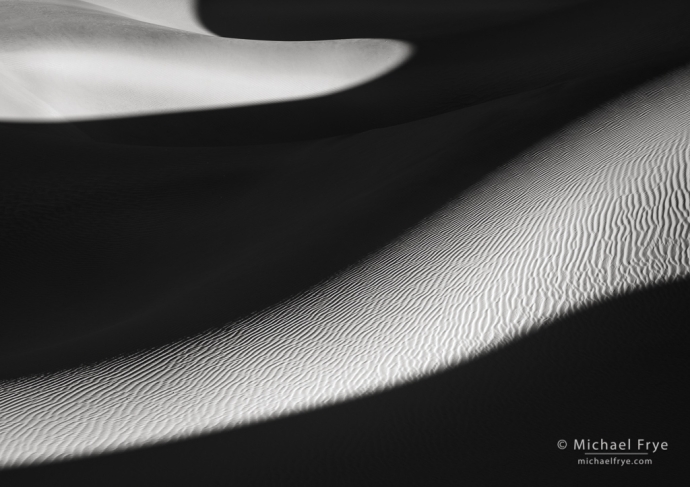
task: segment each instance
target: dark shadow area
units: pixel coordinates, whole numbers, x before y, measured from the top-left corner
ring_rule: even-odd
[[[328,408],[241,429],[171,444],[65,463],[1,472],[2,485],[267,485],[334,486],[373,485],[573,485],[683,485],[687,475],[683,451],[688,432],[686,391],[690,372],[690,356],[687,352],[690,335],[690,281],[685,280],[638,291],[587,308],[473,361],[412,384]],[[587,457],[572,448],[574,439],[624,441],[630,438],[634,446],[638,439],[668,442],[668,450],[650,454],[653,465],[577,465],[577,459]],[[559,450],[556,443],[563,438],[568,442],[567,450]]]
[[[297,144],[198,149],[110,146],[17,132],[5,142],[17,156],[5,164],[1,245],[4,275],[11,280],[2,310],[1,378],[46,372],[162,344],[222,324],[286,298],[342,269],[387,243],[479,179],[562,124],[600,104],[633,78],[590,79],[557,85],[411,123],[351,136]]]
[[[451,36],[517,21],[584,3],[589,0],[557,0],[553,1],[527,0],[514,1],[506,0],[339,0],[256,0],[251,2],[234,0],[199,0],[197,4],[197,14],[207,28],[219,36],[250,39],[293,41],[374,37],[419,40]]]

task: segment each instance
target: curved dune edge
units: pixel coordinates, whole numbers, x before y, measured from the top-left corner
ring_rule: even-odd
[[[71,458],[179,439],[303,411],[368,394],[428,375],[469,359],[566,314],[621,293],[690,275],[690,129],[690,69],[683,69],[606,106],[509,163],[397,241],[346,272],[296,298],[217,331],[206,333],[160,348],[77,369],[5,382],[0,391],[1,426],[0,467],[10,467]]]
[[[73,121],[223,108],[302,99],[330,94],[357,86],[384,75],[405,62],[412,54],[413,48],[409,43],[388,39],[357,39],[299,42],[275,42],[223,38],[170,27],[171,22],[156,24],[136,19],[111,10],[75,0],[46,1],[0,0],[0,27],[3,31],[3,42],[0,50],[0,121],[26,122]],[[118,4],[99,2],[104,6],[116,8]]]
[[[216,36],[216,34],[208,30],[199,19],[196,10],[196,0],[149,0],[145,1],[137,0],[89,0],[90,4],[115,11],[129,18],[204,35]]]

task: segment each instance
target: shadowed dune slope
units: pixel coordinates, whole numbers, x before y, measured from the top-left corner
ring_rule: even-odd
[[[2,234],[3,268],[12,281],[3,310],[1,374],[5,378],[55,369],[155,345],[231,321],[300,291],[375,250],[502,163],[560,125],[625,89],[685,60],[690,39],[685,28],[687,3],[666,1],[659,3],[634,2],[622,10],[617,2],[580,6],[514,25],[476,33],[462,41],[430,43],[411,62],[385,78],[338,95],[292,103],[95,122],[43,124],[0,123],[4,154]],[[231,144],[318,136],[334,132],[363,130],[373,123],[398,125],[316,141],[234,147],[164,147],[168,144]]]
[[[511,1],[507,0],[465,0],[460,2],[451,0],[375,0],[371,1],[325,0],[320,1],[300,0],[279,1],[275,0],[257,0],[253,2],[214,0],[201,0],[196,3],[197,15],[207,28],[221,36],[254,39],[293,40],[311,40],[331,38],[381,37],[410,39],[415,41],[431,38],[447,37],[518,21],[586,3],[589,0],[558,0],[554,1],[534,0]]]
[[[219,329],[159,348],[81,368],[6,383],[0,399],[6,448],[0,450],[5,466],[84,455],[175,439],[297,412],[388,388],[467,360],[572,311],[617,295],[690,275],[690,131],[690,69],[684,68],[622,97],[544,141],[486,177],[441,210],[381,250],[341,274],[288,301]],[[411,124],[416,131],[440,133],[440,127],[451,125],[452,113]],[[202,278],[218,273],[219,249]],[[195,269],[203,268],[205,260],[196,260]],[[163,302],[171,310],[177,303]],[[411,132],[405,139],[413,144]]]
[[[345,267],[388,241],[536,139],[592,103],[592,84],[566,84],[550,89],[519,95],[424,121],[338,139],[290,145],[192,149],[139,148],[103,145],[42,133],[40,137],[23,127],[5,127],[4,149],[14,156],[4,161],[2,233],[3,267],[12,280],[3,309],[2,376],[6,378],[71,366],[175,339],[234,319],[285,298]]]

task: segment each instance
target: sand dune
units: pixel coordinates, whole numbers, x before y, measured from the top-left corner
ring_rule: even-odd
[[[577,438],[594,430],[612,438],[624,430],[642,437],[661,436],[672,445],[682,445],[690,429],[686,422],[678,420],[686,415],[684,392],[690,373],[687,351],[690,279],[634,292],[584,309],[531,335],[460,366],[389,391],[313,411],[191,439],[107,455],[0,471],[0,477],[6,485],[45,485],[53,482],[85,487],[97,482],[108,485],[197,484],[231,483],[235,485],[444,485],[460,480],[480,484],[502,484],[516,478],[533,485],[559,485],[577,487],[589,482],[634,485],[674,482],[687,463],[682,450],[670,450],[653,456],[654,463],[643,468],[578,465],[581,453],[556,448],[553,437]]]
[[[115,11],[129,18],[195,33],[214,36],[215,33],[207,29],[199,19],[197,13],[197,2],[193,0],[149,0],[145,2],[134,0],[89,0],[88,3]]]
[[[517,476],[534,485],[587,484],[544,446],[575,435],[654,436],[680,445],[685,352],[690,253],[689,97],[690,93],[690,3],[679,0],[520,0],[239,1],[233,0],[0,0],[0,139],[3,149],[0,195],[0,263],[5,284],[0,322],[0,485],[39,485],[61,481],[75,484],[234,483],[238,485],[454,485],[458,468],[475,474],[479,484],[511,484]],[[656,469],[629,471],[633,478],[663,485],[672,458],[655,456]],[[597,482],[621,484],[620,474],[598,471]],[[509,481],[492,481],[503,469],[510,466]],[[553,473],[539,476],[545,462]]]
[[[57,374],[8,382],[3,385],[3,466],[66,458],[180,438],[296,412],[377,391],[439,370],[482,353],[570,312],[622,293],[690,275],[690,180],[688,166],[690,71],[682,70],[621,99],[551,138],[487,178],[396,242],[346,272],[292,300],[227,327],[155,350]],[[444,116],[423,123],[444,124]]]
[[[341,27],[346,38],[369,32],[371,36],[403,39],[415,48],[414,55],[395,69],[356,87],[328,95],[275,103],[130,117],[119,117],[73,122],[72,126],[87,137],[101,142],[147,146],[213,146],[220,147],[308,140],[350,134],[407,122],[529,91],[570,82],[591,82],[582,103],[593,103],[594,92],[607,84],[614,96],[643,79],[685,62],[690,44],[682,20],[690,16],[690,4],[674,0],[622,2],[609,0],[553,9],[519,20],[508,21],[503,7],[487,12],[488,18],[507,23],[466,31],[457,20],[465,17],[463,11],[451,16],[442,8],[426,10],[447,29],[433,29],[437,37],[416,39],[406,29],[387,31],[383,28],[418,27],[423,20],[418,14],[427,2],[415,3],[399,11],[400,18],[379,22],[361,32],[357,30],[369,16],[362,14],[351,22],[334,14],[332,28]],[[234,7],[241,11],[247,4],[204,2],[198,4],[200,18],[207,26],[217,21],[220,31],[225,22],[235,26]],[[292,8],[292,15],[306,14],[305,9]],[[262,27],[247,20],[241,27]],[[366,12],[381,0],[372,0]],[[307,22],[308,26],[322,26],[317,22]],[[287,16],[284,6],[276,11]],[[327,39],[333,37],[312,37],[307,39]],[[224,14],[213,9],[223,7]]]
[[[3,80],[0,96],[0,121],[57,121],[161,113],[184,110],[229,107],[297,99],[323,95],[355,86],[382,75],[398,66],[411,55],[412,47],[403,41],[375,39],[320,41],[297,43],[257,41],[218,38],[141,21],[82,2],[15,1],[3,0],[0,4],[0,27],[3,31],[3,44],[0,50],[0,74]]]

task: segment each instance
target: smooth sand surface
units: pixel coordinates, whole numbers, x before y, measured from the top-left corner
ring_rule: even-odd
[[[142,21],[200,34],[215,36],[216,34],[206,28],[200,20],[197,13],[197,2],[193,0],[148,0],[144,2],[137,0],[89,0],[89,4],[106,8],[131,18]]]
[[[157,24],[142,21],[81,1],[19,1],[3,0],[0,4],[0,25],[2,40],[0,51],[0,120],[25,122],[78,120],[240,106],[321,96],[361,84],[383,75],[403,63],[412,54],[412,47],[405,42],[381,39],[358,39],[304,42],[298,43],[226,39],[168,27],[172,22]],[[121,6],[104,2],[106,8]]]
[[[690,131],[690,72],[686,68],[629,94],[560,132],[487,177],[449,205],[376,254],[303,295],[223,328],[153,350],[55,374],[6,382],[2,394],[4,467],[67,458],[171,440],[293,413],[374,392],[439,371],[494,348],[562,316],[621,294],[690,275]],[[445,115],[418,124],[443,125]]]

